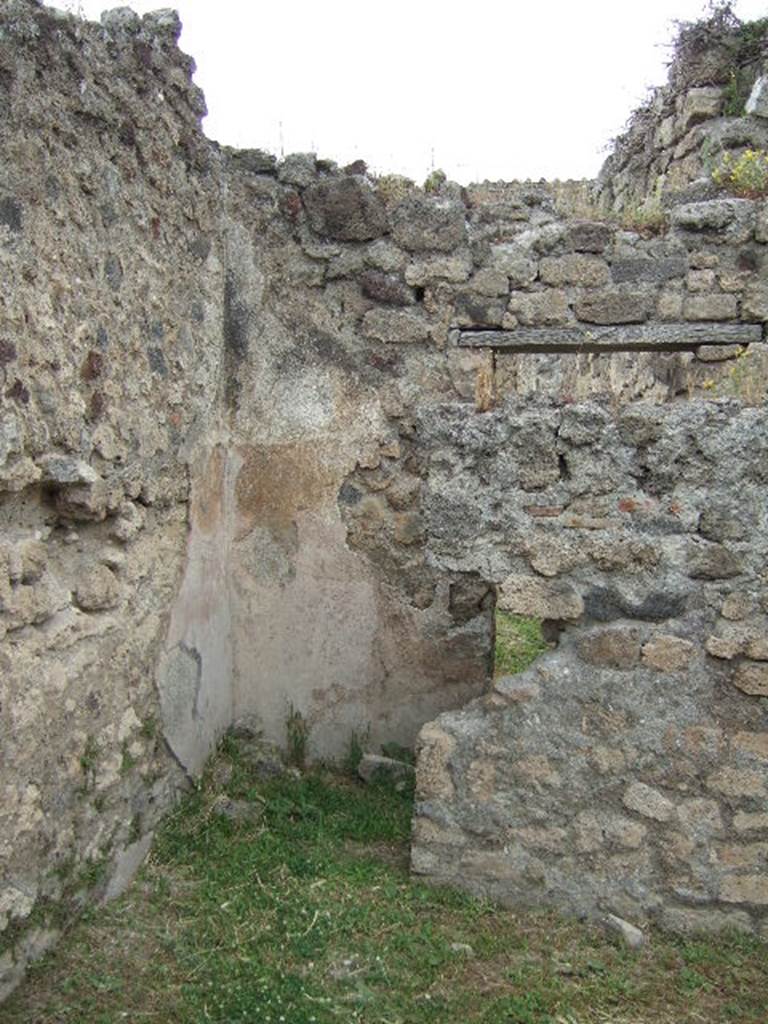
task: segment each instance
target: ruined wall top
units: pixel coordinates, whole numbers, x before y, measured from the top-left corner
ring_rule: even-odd
[[[707,199],[717,191],[710,176],[727,154],[738,155],[749,149],[766,150],[768,138],[768,19],[742,23],[730,11],[730,5],[721,6],[709,19],[679,26],[672,53],[667,84],[653,90],[645,103],[631,115],[625,132],[615,140],[614,148],[599,174],[596,193],[600,207],[617,212],[636,209],[650,203],[662,206],[688,199]]]

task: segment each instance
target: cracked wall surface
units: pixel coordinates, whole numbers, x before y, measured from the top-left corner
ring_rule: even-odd
[[[685,925],[705,903],[715,920],[759,928],[765,895],[763,594],[766,202],[714,194],[700,181],[668,204],[666,231],[654,236],[583,207],[590,183],[434,183],[430,189],[300,154],[284,158],[219,147],[199,130],[205,102],[192,81],[193,62],[176,48],[179,20],[167,10],[142,19],[121,8],[94,25],[47,10],[34,0],[10,0],[0,13],[0,387],[0,664],[1,668],[0,993],[6,993],[84,904],[120,892],[148,850],[154,826],[233,722],[245,718],[281,745],[289,709],[304,717],[311,758],[342,758],[354,737],[410,744],[422,732],[414,867],[513,900],[546,900],[582,913],[603,907]],[[562,642],[525,680],[490,684],[496,596],[506,606],[556,622]]]

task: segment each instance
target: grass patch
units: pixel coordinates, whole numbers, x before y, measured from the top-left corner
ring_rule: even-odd
[[[265,808],[259,822],[237,823],[214,813],[216,787],[209,782],[188,797],[159,833],[150,863],[125,897],[86,916],[64,939],[57,951],[32,968],[27,982],[3,1008],[4,1024],[116,1024],[126,1020],[159,1024],[339,1024],[443,1024],[447,1021],[489,1024],[682,1024],[712,1020],[764,1024],[768,993],[764,946],[739,936],[686,942],[658,935],[638,956],[619,949],[594,928],[550,914],[515,914],[457,892],[413,883],[405,868],[411,808],[409,799],[385,787],[361,785],[322,773],[257,782],[230,743],[233,768],[226,790],[231,799],[254,799]]]
[[[541,624],[539,620],[511,614],[497,609],[496,614],[495,665],[494,673],[496,676],[516,674],[523,671],[542,653],[551,646],[543,639]]]

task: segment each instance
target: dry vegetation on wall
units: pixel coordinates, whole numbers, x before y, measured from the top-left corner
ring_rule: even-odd
[[[747,149],[763,153],[768,147],[768,139],[764,119],[764,99],[758,101],[757,117],[752,117],[753,88],[768,67],[768,17],[745,23],[737,18],[730,3],[711,4],[708,15],[699,21],[678,23],[676,36],[671,46],[668,84],[653,90],[644,104],[632,114],[622,135],[615,140],[613,151],[600,174],[597,185],[599,204],[604,210],[643,208],[649,203],[667,205],[692,190],[700,198],[707,198],[706,179],[725,162],[738,160]],[[762,184],[751,196],[765,196]]]

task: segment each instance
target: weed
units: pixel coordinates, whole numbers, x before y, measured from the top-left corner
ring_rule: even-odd
[[[496,615],[495,675],[512,675],[523,671],[542,653],[549,648],[543,637],[540,620],[528,618],[497,610]]]
[[[730,71],[729,78],[723,93],[723,114],[728,117],[741,117],[744,113],[744,108],[753,83],[753,76],[746,69],[735,68]]]
[[[110,858],[108,853],[104,853],[94,858],[85,861],[73,880],[72,885],[73,891],[85,890],[89,890],[93,889],[103,881],[106,875]]]
[[[138,842],[142,835],[141,818],[141,814],[137,813],[132,817],[127,839],[128,844],[132,844]]]
[[[381,746],[381,753],[385,756],[408,764],[415,765],[415,753],[413,749],[402,745],[393,741],[389,741]]]
[[[377,179],[376,186],[376,190],[380,198],[388,205],[397,203],[405,199],[416,186],[413,181],[403,176],[395,174],[388,174]]]
[[[358,768],[366,749],[370,735],[370,724],[361,732],[354,730],[351,732],[346,753],[343,762],[343,768],[346,773],[352,777],[356,777]]]
[[[738,157],[731,153],[725,153],[718,167],[712,172],[713,180],[717,186],[736,196],[755,199],[768,196],[768,151],[748,149]]]
[[[289,763],[300,769],[304,769],[306,765],[309,733],[309,727],[301,711],[294,706],[292,702],[289,702],[286,720],[286,732],[287,754]]]
[[[88,734],[85,741],[84,747],[79,760],[80,768],[84,778],[80,789],[81,795],[92,789],[95,785],[95,777],[99,754],[99,750],[97,742],[95,738],[92,734]]]
[[[625,230],[634,232],[646,238],[663,235],[669,229],[669,221],[667,213],[658,199],[650,198],[638,206],[624,208],[618,218],[619,225]]]
[[[442,187],[447,181],[447,174],[441,169],[435,169],[429,174],[424,183],[423,188],[425,193],[430,194],[438,193]]]
[[[745,405],[758,406],[768,401],[768,357],[761,349],[748,347],[740,351],[732,361],[726,376],[717,383],[712,385],[718,397],[727,397],[736,398]]]
[[[126,740],[122,742],[121,753],[120,775],[124,777],[132,770],[135,765],[135,759],[131,754],[129,748],[128,741]]]
[[[153,715],[149,715],[143,720],[138,734],[143,738],[149,740],[155,739],[159,733],[159,724],[156,717]]]

